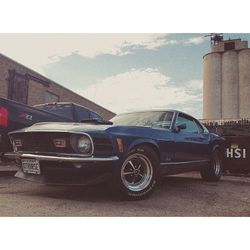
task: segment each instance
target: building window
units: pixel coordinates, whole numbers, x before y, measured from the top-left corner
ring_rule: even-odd
[[[235,43],[233,42],[228,42],[224,44],[224,49],[225,51],[230,50],[234,50],[235,48]]]
[[[28,93],[29,81],[26,75],[23,75],[18,73],[14,70],[9,70],[8,85],[8,99],[9,99],[26,104],[27,104],[28,100]]]
[[[49,91],[46,91],[45,94],[45,103],[55,102],[59,102],[59,96]]]

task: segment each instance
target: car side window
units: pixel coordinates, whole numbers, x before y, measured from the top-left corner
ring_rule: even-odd
[[[81,107],[78,107],[77,105],[76,109],[77,113],[78,121],[88,120],[90,117],[89,112],[90,111]]]
[[[93,119],[95,119],[99,121],[103,121],[103,118],[94,112],[90,112]]]
[[[186,128],[181,130],[180,132],[191,133],[198,133],[200,132],[196,123],[191,117],[186,116],[183,114],[179,114],[178,118],[176,122],[176,126],[183,124],[186,124]]]
[[[200,133],[204,133],[204,130],[202,126],[196,121],[195,122],[198,128],[198,132]]]

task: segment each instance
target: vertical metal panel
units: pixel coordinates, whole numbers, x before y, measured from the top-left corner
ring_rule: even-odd
[[[222,117],[223,119],[227,119],[234,118],[234,119],[239,118],[239,94],[238,96],[239,88],[238,84],[239,80],[238,57],[238,52],[231,50],[223,53],[222,58]]]
[[[250,49],[245,49],[239,52],[239,112],[240,118],[250,118]]]
[[[206,119],[221,119],[222,117],[221,95],[222,87],[222,57],[220,53],[211,53],[204,56],[204,71],[203,98],[203,118]]]

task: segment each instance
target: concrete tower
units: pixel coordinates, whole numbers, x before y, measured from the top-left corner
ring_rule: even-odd
[[[220,39],[219,41],[214,42],[211,46],[211,52],[203,56],[204,66],[203,105],[203,119],[227,119],[250,118],[250,51],[247,41],[241,41],[241,39],[227,40]]]

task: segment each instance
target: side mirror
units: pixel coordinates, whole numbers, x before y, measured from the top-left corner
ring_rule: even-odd
[[[185,123],[181,124],[177,126],[176,127],[175,131],[177,132],[181,132],[179,131],[186,129],[186,127],[187,127]]]

